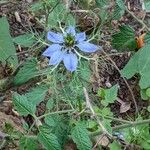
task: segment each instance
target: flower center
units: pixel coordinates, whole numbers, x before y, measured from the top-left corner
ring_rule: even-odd
[[[65,38],[65,45],[68,47],[72,47],[75,43],[74,35],[73,37],[71,34],[67,34],[67,36]]]

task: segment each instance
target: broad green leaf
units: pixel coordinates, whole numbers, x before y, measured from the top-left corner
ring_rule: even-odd
[[[115,103],[114,102],[117,98],[118,89],[118,85],[115,85],[109,89],[105,89],[105,95],[104,100],[101,101],[104,106],[106,106],[111,103]]]
[[[114,20],[118,20],[124,15],[125,11],[125,10],[119,7],[120,6],[116,4],[114,10],[112,17]]]
[[[91,75],[91,71],[89,65],[90,64],[86,61],[82,61],[79,66],[78,69],[79,67],[78,72],[78,76],[84,80],[87,81],[89,81]]]
[[[150,88],[146,89],[146,94],[149,98],[150,96]]]
[[[121,146],[118,142],[114,141],[114,142],[110,144],[110,150],[122,150],[121,147]]]
[[[36,110],[35,104],[34,106],[31,102],[28,101],[26,96],[18,94],[19,93],[14,93],[13,96],[13,103],[15,108],[20,115],[25,116],[30,115],[28,114],[33,115],[34,115],[34,114]]]
[[[117,49],[117,50],[121,50],[121,51],[129,49],[127,50],[135,50],[137,48],[137,44],[135,38],[135,33],[133,29],[129,26],[125,25],[121,25],[123,26],[120,26],[120,30],[119,32],[114,34],[112,37],[112,43],[113,47]]]
[[[39,86],[34,88],[29,92],[26,94],[24,95],[27,97],[28,101],[30,101],[33,105],[37,105],[44,100],[44,99],[46,95],[47,90],[48,92],[48,87],[41,85]]]
[[[18,59],[16,54],[16,50],[12,40],[11,36],[9,32],[9,24],[6,18],[7,17],[3,17],[1,18],[0,19],[0,61],[4,63],[5,63],[6,60],[11,64],[14,66],[16,66],[18,63]]]
[[[73,140],[76,144],[78,149],[81,150],[91,150],[92,148],[92,142],[91,142],[88,134],[88,130],[82,125],[80,124],[78,124],[74,127],[73,128],[71,134],[71,136]]]
[[[143,5],[143,9],[147,10],[146,11],[146,12],[150,12],[150,1],[148,0],[144,0]]]
[[[54,105],[54,100],[51,98],[50,98],[47,103],[46,106],[47,109],[49,110],[53,109]]]
[[[105,116],[113,116],[113,114],[110,109],[109,107],[105,107],[101,110],[101,114]]]
[[[138,52],[134,54],[130,59],[126,65],[123,69],[122,71],[121,69],[121,72],[122,76],[126,77],[128,79],[135,75],[137,72],[138,74],[138,67],[139,53]]]
[[[106,7],[110,4],[110,0],[95,0],[96,2],[96,6],[100,8],[105,8]]]
[[[146,89],[142,89],[141,88],[140,93],[142,100],[148,100],[149,98],[146,94]]]
[[[123,1],[124,0],[116,0],[116,4],[123,10],[125,10],[125,5]]]
[[[20,139],[19,144],[19,150],[37,150],[38,148],[38,144],[36,140],[32,138],[28,137],[24,137]]]
[[[26,33],[26,34],[18,36],[14,38],[13,39],[14,43],[15,43],[23,47],[29,47],[33,45],[34,42],[35,44],[36,39],[35,41],[34,35],[30,33]]]
[[[148,112],[150,112],[150,106],[147,107]]]
[[[37,60],[35,59],[29,59],[31,60],[27,60],[27,62],[23,65],[22,69],[21,67],[20,69],[14,78],[14,85],[20,85],[28,81],[33,78],[39,73],[37,67]]]
[[[58,139],[57,138],[54,134],[50,132],[50,128],[46,126],[42,125],[44,126],[40,126],[39,129],[38,139],[41,144],[48,150],[61,150],[61,147],[59,143],[58,144]]]
[[[39,11],[40,10],[44,9],[43,1],[39,1],[34,3],[33,3],[30,8],[30,11],[35,12]]]
[[[145,45],[141,50],[140,48],[139,54],[138,65],[138,69],[141,76],[140,82],[139,84],[142,89],[146,89],[146,88],[150,87],[150,82],[149,78],[150,74],[150,56],[149,58],[150,54],[150,44]]]
[[[56,27],[58,26],[58,22],[62,22],[64,19],[67,12],[66,13],[66,8],[64,4],[60,3],[53,9],[54,10],[50,12],[48,18],[48,26],[49,28]]]
[[[67,26],[71,26],[69,25],[74,26],[76,25],[75,19],[75,15],[74,17],[70,12],[68,15],[67,14],[64,20],[65,20],[65,25]]]
[[[47,125],[50,126],[55,127],[56,126],[58,122],[55,122],[55,120],[53,116],[49,115],[50,116],[46,116],[44,120]]]

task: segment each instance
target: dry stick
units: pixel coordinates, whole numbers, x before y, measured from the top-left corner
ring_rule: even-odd
[[[87,91],[85,87],[83,87],[83,89],[86,101],[87,105],[87,109],[88,108],[91,110],[92,114],[97,121],[102,130],[103,133],[106,134],[111,138],[112,138],[112,136],[105,128],[102,123],[99,119],[94,111],[94,110],[90,102],[90,101]]]
[[[132,99],[134,103],[136,111],[136,115],[138,112],[138,107],[133,93],[132,90],[129,85],[126,79],[122,76],[121,76],[124,81],[126,85],[129,90],[130,94],[131,92]],[[120,69],[118,68],[116,64],[107,54],[103,49],[103,53],[107,56],[108,56],[108,60],[110,60],[116,69],[119,73],[121,75]]]
[[[144,27],[149,31],[150,31],[150,28],[141,20],[135,16],[133,12],[131,12],[127,7],[125,8],[126,12],[127,12],[136,20]]]

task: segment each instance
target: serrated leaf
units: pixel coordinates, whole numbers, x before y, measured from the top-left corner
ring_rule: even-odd
[[[122,9],[116,4],[114,10],[112,17],[114,20],[118,20],[124,15],[125,11],[126,10]]]
[[[32,60],[27,60],[27,61],[23,66],[18,72],[14,78],[14,85],[20,85],[28,81],[33,78],[39,73],[37,67],[37,60],[35,59],[30,59]]]
[[[148,0],[144,0],[143,5],[144,8],[143,9],[147,11],[145,12],[150,12],[150,1]]]
[[[88,135],[88,131],[83,125],[79,124],[78,124],[72,129],[71,136],[73,140],[76,144],[78,149],[81,150],[91,150],[92,148],[92,142],[91,142],[89,137]]]
[[[116,0],[116,4],[123,10],[125,10],[125,5],[123,1],[124,0]]]
[[[54,100],[51,98],[50,98],[47,103],[46,106],[47,109],[50,110],[54,107]]]
[[[106,7],[110,4],[110,0],[96,0],[96,6],[100,8],[102,8]]]
[[[44,9],[43,2],[44,1],[39,1],[34,3],[33,3],[30,8],[30,11],[36,12],[37,11]]]
[[[104,106],[106,106],[111,103],[115,103],[113,102],[117,99],[118,85],[115,85],[109,89],[105,89],[105,93],[104,100],[101,101]]]
[[[126,25],[122,25],[122,27],[121,25],[119,29],[121,30],[119,32],[114,34],[112,37],[112,43],[113,47],[117,49],[117,50],[121,50],[121,51],[129,49],[127,50],[135,50],[137,48],[137,44],[135,39],[135,35],[134,31],[131,27]]]
[[[60,3],[54,8],[54,10],[53,11],[49,13],[48,20],[48,27],[50,27],[50,28],[58,26],[58,22],[62,22],[67,12],[66,13],[66,8],[64,4]]]
[[[48,89],[48,87],[41,85],[39,86],[34,88],[29,92],[26,94],[24,95],[27,97],[28,101],[30,101],[33,105],[37,105],[44,100],[44,99],[46,95],[46,93]]]
[[[150,87],[150,82],[149,78],[150,74],[150,56],[149,58],[150,53],[149,48],[150,50],[150,44],[147,44],[139,50],[136,54],[134,54],[127,64],[122,71],[122,75],[127,78],[130,78],[136,73],[140,74],[141,78],[140,79],[139,84],[141,88],[141,89],[145,89],[149,87]]]
[[[33,34],[27,33],[26,34],[17,36],[18,37],[13,38],[14,43],[15,43],[23,47],[28,47],[32,46],[35,41],[36,41]]]
[[[61,147],[59,143],[58,144],[58,139],[57,138],[54,134],[50,132],[50,128],[47,128],[49,127],[42,125],[44,126],[40,126],[39,129],[38,139],[47,150],[61,150]]]
[[[20,115],[25,116],[30,115],[28,114],[34,115],[35,111],[36,111],[36,107],[30,102],[28,101],[26,96],[18,94],[19,93],[14,93],[13,96],[13,103],[15,107],[15,108]]]
[[[7,17],[4,17],[0,18],[0,26],[1,24],[0,31],[0,61],[4,63],[5,63],[6,59],[11,65],[12,63],[15,67],[18,63],[18,59],[16,54],[16,50],[12,40],[11,36],[9,32],[9,24],[6,18]]]
[[[19,144],[19,150],[37,150],[38,148],[38,144],[36,140],[32,138],[26,137],[24,137],[20,139]]]

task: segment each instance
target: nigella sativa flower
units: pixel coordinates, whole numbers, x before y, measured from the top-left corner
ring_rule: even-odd
[[[44,51],[43,56],[50,57],[49,65],[58,65],[62,60],[64,64],[67,69],[68,70],[72,72],[76,70],[78,63],[77,51],[80,50],[83,52],[91,53],[96,51],[100,48],[97,45],[90,43],[87,41],[86,40],[86,36],[85,32],[76,33],[75,29],[73,26],[69,26],[67,30],[62,34],[61,33],[57,33],[50,31],[49,31],[47,35],[47,39],[53,43],[52,45],[48,45],[50,46]]]

